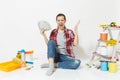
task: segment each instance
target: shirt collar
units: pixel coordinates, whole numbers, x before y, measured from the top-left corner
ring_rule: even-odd
[[[64,33],[68,32],[67,31],[67,29],[65,25]],[[59,28],[60,27],[57,27],[57,33]]]

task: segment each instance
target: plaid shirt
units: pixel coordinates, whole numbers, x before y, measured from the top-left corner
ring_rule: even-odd
[[[67,53],[69,56],[74,57],[73,48],[73,44],[75,36],[72,30],[64,28],[66,29],[64,31],[65,35],[64,35],[66,39],[66,49]],[[58,28],[53,30],[52,31],[50,35],[50,40],[53,40],[55,43],[57,48],[57,40],[56,40],[58,32]]]

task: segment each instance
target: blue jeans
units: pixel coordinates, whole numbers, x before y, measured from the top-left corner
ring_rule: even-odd
[[[57,65],[58,68],[69,69],[77,69],[79,66],[81,62],[80,60],[76,59],[73,58],[68,56],[68,55],[61,54],[56,51],[56,46],[53,40],[49,40],[51,41],[48,41],[48,59],[51,58],[53,58],[55,63],[57,63],[58,67]]]

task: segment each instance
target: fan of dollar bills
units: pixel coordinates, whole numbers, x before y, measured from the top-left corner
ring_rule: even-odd
[[[39,29],[43,28],[46,32],[47,31],[51,29],[51,28],[50,24],[46,21],[39,21],[38,24]]]

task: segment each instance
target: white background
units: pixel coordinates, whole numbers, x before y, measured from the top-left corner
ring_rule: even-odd
[[[45,74],[47,70],[48,69],[40,69],[40,64],[47,62],[47,59],[45,54],[47,50],[47,48],[43,38],[40,34],[37,23],[41,20],[45,20],[49,22],[51,24],[52,28],[52,29],[56,28],[56,23],[55,18],[58,13],[63,13],[65,14],[67,18],[67,22],[66,24],[67,28],[73,29],[77,21],[80,19],[79,32],[79,39],[80,51],[79,56],[81,60],[82,53],[86,55],[91,56],[91,51],[93,51],[99,38],[99,32],[102,30],[97,26],[101,23],[109,24],[113,21],[120,25],[120,0],[0,0],[0,62],[7,61],[11,60],[16,55],[17,51],[21,49],[30,50],[34,50],[34,56],[39,58],[35,61],[35,65],[33,69],[29,71],[27,71],[23,68],[15,70],[9,73],[4,72],[0,71],[0,80],[20,80],[18,79],[25,80],[57,80],[67,80],[65,79],[74,80],[89,80],[87,79],[94,80],[120,80],[120,70],[116,73],[117,74],[104,71],[93,69],[87,69],[83,66],[84,62],[82,62],[82,64],[78,70],[71,70],[57,69],[54,74],[50,77],[46,76]],[[51,31],[46,32],[48,38]],[[116,35],[117,33],[118,32],[113,33]]]
[[[80,19],[79,32],[79,39],[81,51],[80,55],[81,54],[85,54],[89,55],[91,50],[93,50],[94,49],[97,42],[98,37],[99,39],[99,34],[100,30],[98,26],[101,23],[109,23],[113,21],[120,25],[120,8],[119,10],[120,5],[120,1],[118,0],[0,0],[0,60],[4,60],[11,59],[16,55],[17,51],[21,49],[30,50],[34,50],[35,54],[33,54],[39,57],[41,53],[42,54],[46,53],[47,48],[44,42],[44,40],[42,36],[40,34],[37,24],[39,20],[45,20],[49,22],[51,24],[52,28],[52,29],[56,28],[56,23],[55,18],[58,13],[63,13],[65,14],[67,18],[67,22],[66,24],[67,28],[73,29],[78,20]],[[47,32],[46,33],[49,38],[49,33],[52,31],[49,31]]]

